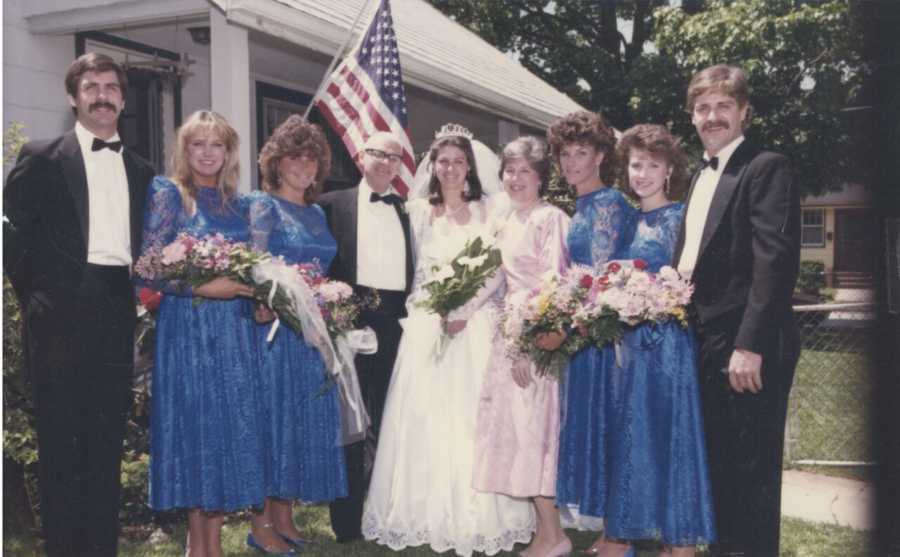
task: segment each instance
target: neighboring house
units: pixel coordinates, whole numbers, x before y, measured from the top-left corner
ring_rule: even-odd
[[[21,121],[29,138],[51,138],[72,127],[74,120],[64,94],[64,71],[78,54],[101,50],[126,64],[131,85],[120,129],[125,141],[163,170],[166,151],[181,120],[196,109],[211,108],[228,117],[241,136],[242,190],[257,187],[256,156],[267,136],[291,113],[304,111],[324,76],[333,55],[344,43],[353,22],[365,4],[367,12],[354,29],[356,38],[365,30],[377,0],[9,0],[4,2],[3,125]],[[440,125],[452,121],[466,126],[487,145],[495,147],[523,133],[543,134],[550,121],[582,107],[422,0],[392,0],[392,8],[408,102],[410,130],[417,155],[427,148]],[[345,187],[357,182],[359,174],[339,139],[329,130],[335,155],[329,187]]]
[[[880,231],[878,225],[870,191],[860,184],[846,184],[842,190],[804,198],[801,202],[802,211],[801,260],[821,261],[825,267],[827,286],[850,288],[871,287],[874,268],[877,256],[874,239]]]

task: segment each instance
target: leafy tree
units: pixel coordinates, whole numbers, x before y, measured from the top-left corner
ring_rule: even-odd
[[[632,122],[627,103],[633,94],[629,73],[642,57],[653,26],[652,9],[667,4],[667,0],[624,0],[618,1],[574,0],[564,1],[542,0],[429,0],[435,7],[464,25],[501,50],[515,53],[519,61],[528,69],[581,104],[602,112],[620,127],[628,127]],[[625,33],[631,28],[630,39]]]
[[[603,112],[620,130],[639,122],[661,122],[683,137],[695,156],[701,149],[684,108],[684,94],[691,75],[705,66],[723,62],[738,64],[748,71],[753,91],[754,118],[748,134],[765,145],[785,152],[793,158],[803,189],[811,194],[838,187],[847,178],[860,178],[850,164],[854,157],[851,138],[841,112],[852,101],[864,76],[853,36],[858,36],[849,0],[682,0],[679,5],[663,0],[592,1],[510,0],[429,0],[432,4],[502,50],[514,53],[524,66],[589,109]]]
[[[686,83],[693,72],[716,63],[732,63],[742,66],[749,74],[754,114],[748,135],[757,139],[764,145],[791,155],[805,192],[814,193],[837,188],[853,173],[852,139],[841,113],[859,90],[864,74],[854,40],[855,23],[847,0],[798,2],[794,0],[715,0],[709,2],[705,10],[693,15],[671,7],[657,10],[654,15],[656,23],[653,39],[661,58],[666,59]],[[688,115],[679,113],[679,105],[672,105],[675,132],[689,138],[693,133]],[[646,111],[642,106],[646,98],[652,102],[656,96],[648,95],[633,99],[632,110],[651,116],[660,106],[652,104]]]

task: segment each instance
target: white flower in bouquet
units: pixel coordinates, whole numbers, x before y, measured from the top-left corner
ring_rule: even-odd
[[[487,260],[488,254],[486,253],[481,254],[481,255],[473,257],[460,257],[458,260],[459,263],[471,269],[476,269],[484,263]]]
[[[429,283],[440,283],[448,279],[453,278],[455,274],[454,270],[451,265],[445,265],[436,270],[434,274],[428,282]]]

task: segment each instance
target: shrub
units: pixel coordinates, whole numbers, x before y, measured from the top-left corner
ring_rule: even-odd
[[[799,275],[796,288],[799,291],[807,294],[818,295],[820,291],[825,285],[825,268],[824,263],[817,261],[805,260],[800,263]]]

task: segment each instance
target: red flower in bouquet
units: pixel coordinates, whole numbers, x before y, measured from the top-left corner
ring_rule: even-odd
[[[140,302],[148,311],[153,312],[157,310],[162,300],[162,292],[149,288],[141,287],[138,294]]]
[[[639,259],[633,259],[633,267],[639,270],[643,270],[647,269],[648,265],[648,264],[645,260],[637,258]]]
[[[610,262],[607,266],[607,272],[614,273],[618,272],[621,270],[621,266],[619,263],[615,262]]]
[[[593,278],[590,274],[586,274],[582,276],[579,282],[580,288],[590,289],[593,284]]]

